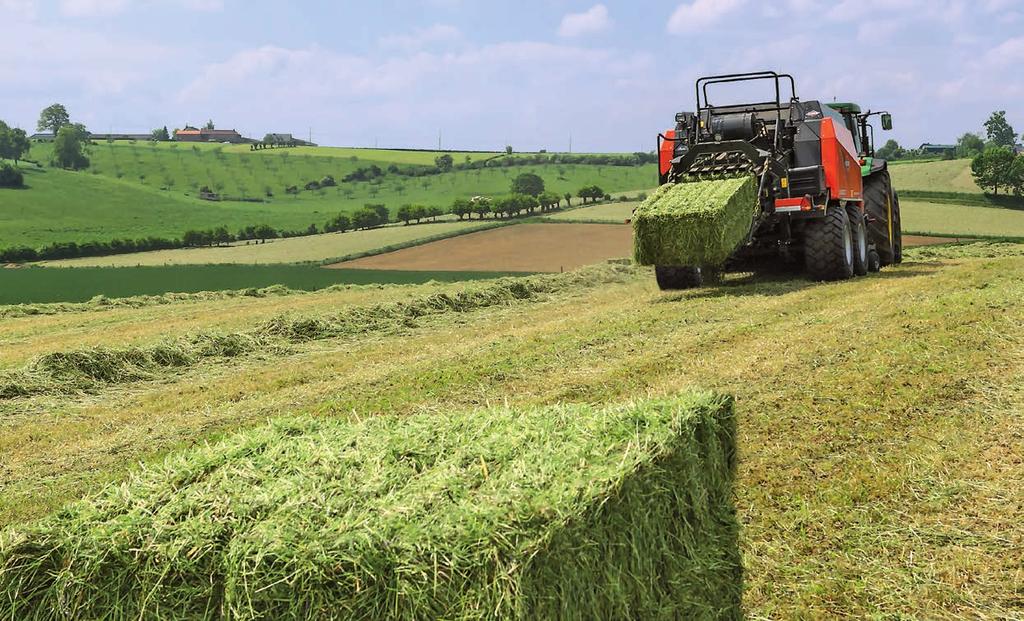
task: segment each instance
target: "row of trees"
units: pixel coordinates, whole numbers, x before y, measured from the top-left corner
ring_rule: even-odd
[[[946,154],[946,158],[975,158],[984,153],[989,146],[1003,147],[1011,151],[1015,150],[1017,139],[1017,133],[1006,117],[1006,111],[995,111],[984,124],[985,136],[977,133],[967,132],[958,138],[954,151]],[[890,140],[875,152],[878,157],[889,160],[913,159],[928,156],[919,150],[903,148],[896,140]]]
[[[988,145],[985,150],[974,158],[971,166],[972,174],[980,187],[987,190],[991,190],[993,195],[999,195],[1001,188],[1007,193],[1011,192],[1018,197],[1024,196],[1024,156],[1017,155],[1013,149],[1004,146]]]

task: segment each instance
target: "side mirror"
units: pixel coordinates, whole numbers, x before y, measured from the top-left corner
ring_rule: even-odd
[[[891,131],[893,128],[892,116],[888,113],[883,113],[881,116],[881,122],[883,130],[887,131]]]

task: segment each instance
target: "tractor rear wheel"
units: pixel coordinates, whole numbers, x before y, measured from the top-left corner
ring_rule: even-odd
[[[805,267],[810,276],[817,280],[841,280],[851,278],[854,273],[854,236],[849,216],[843,207],[830,206],[825,217],[808,222],[805,232]]]
[[[702,286],[703,282],[703,274],[700,267],[684,266],[655,266],[655,273],[658,286],[662,290],[679,290],[695,288]]]
[[[864,214],[857,209],[852,209],[848,211],[848,217],[850,220],[854,246],[854,274],[858,276],[862,276],[867,274],[869,269],[869,245]]]
[[[878,251],[883,267],[902,261],[899,207],[898,200],[893,192],[890,174],[886,169],[864,178],[863,194],[868,220],[868,240]]]

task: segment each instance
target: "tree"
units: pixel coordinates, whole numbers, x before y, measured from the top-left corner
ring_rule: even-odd
[[[435,158],[435,164],[439,171],[443,173],[452,171],[454,164],[454,160],[451,154],[444,154]]]
[[[89,139],[88,133],[82,124],[69,124],[60,128],[54,141],[53,152],[53,165],[66,169],[77,170],[88,168],[90,162],[87,156]]]
[[[1014,186],[1013,172],[1016,156],[1011,148],[990,144],[983,153],[973,159],[971,169],[974,177],[979,186],[986,189],[991,188],[994,195],[999,195],[999,187],[1010,187]]]
[[[267,239],[274,239],[280,236],[278,232],[272,227],[266,224],[256,226],[254,231],[255,237],[261,241],[265,241]]]
[[[555,193],[546,191],[541,193],[538,199],[542,211],[546,211],[555,207],[560,203],[561,197]]]
[[[564,199],[566,200],[567,206],[571,206],[572,193],[567,191],[564,195]]]
[[[1017,156],[1011,166],[1009,175],[1010,187],[1016,197],[1024,196],[1024,156]]]
[[[403,221],[405,225],[408,225],[413,218],[414,218],[412,205],[407,204],[401,206],[396,213],[396,219]]]
[[[507,155],[511,155],[513,152],[513,148],[511,145],[507,145],[505,148],[505,152]]]
[[[214,122],[210,118],[204,126],[203,129],[208,130],[214,130],[215,128]]]
[[[984,152],[985,146],[983,138],[977,134],[969,132],[964,134],[958,139],[956,153],[957,157],[964,158],[973,158]]]
[[[876,150],[876,156],[882,159],[889,160],[899,160],[906,156],[906,151],[895,139],[891,139],[886,142],[884,146]]]
[[[436,221],[437,217],[443,216],[445,212],[439,207],[435,206],[430,206],[427,210],[427,216],[431,218],[433,222]]]
[[[370,228],[377,224],[377,215],[374,210],[367,207],[364,207],[353,213],[351,220],[352,226],[357,229]]]
[[[536,197],[545,191],[545,185],[543,179],[538,175],[531,173],[522,173],[513,180],[511,186],[511,192],[514,194],[522,194]]]
[[[428,214],[426,207],[422,205],[415,205],[412,209],[412,215],[415,220],[420,223],[422,219],[426,218]]]
[[[491,212],[491,201],[488,197],[480,196],[475,198],[471,201],[472,207],[472,212],[478,214],[480,219],[483,219],[484,215]]]
[[[349,217],[343,214],[340,214],[324,225],[324,231],[329,233],[332,232],[339,232],[344,233],[350,228],[351,224]]]
[[[49,131],[56,137],[62,127],[67,126],[70,122],[70,117],[65,107],[61,104],[55,103],[42,110],[37,125],[37,130],[41,132],[45,131]]]
[[[998,146],[1013,148],[1016,142],[1016,133],[1007,120],[1005,111],[999,111],[993,113],[988,120],[984,124],[989,142]]]
[[[470,203],[468,200],[460,198],[455,200],[453,203],[451,213],[455,214],[461,220],[467,215],[472,213],[472,208]]]
[[[0,188],[19,188],[24,186],[24,180],[22,172],[8,164],[0,165]]]
[[[167,127],[165,125],[164,127],[155,129],[151,133],[152,139],[156,141],[170,141],[170,135]]]
[[[29,152],[31,145],[26,133],[23,129],[17,128],[12,128],[2,121],[0,121],[0,158],[13,160],[16,166],[24,154]]]
[[[225,226],[221,226],[213,229],[211,236],[212,241],[218,245],[228,244],[233,240],[233,236],[230,234]]]

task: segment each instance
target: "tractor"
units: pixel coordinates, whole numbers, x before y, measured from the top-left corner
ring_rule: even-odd
[[[674,129],[658,135],[659,184],[692,182],[705,179],[753,176],[757,184],[760,209],[754,209],[748,238],[723,266],[677,265],[654,266],[658,284],[661,289],[682,289],[700,286],[710,273],[772,263],[800,266],[815,280],[843,280],[902,262],[899,195],[894,191],[886,161],[874,156],[874,128],[869,120],[879,115],[883,130],[892,130],[892,116],[886,112],[863,111],[857,104],[799,100],[792,75],[766,71],[760,72],[702,77],[696,81],[697,112],[678,112]],[[714,105],[708,93],[724,85],[750,81],[774,88],[774,99],[756,103]]]

